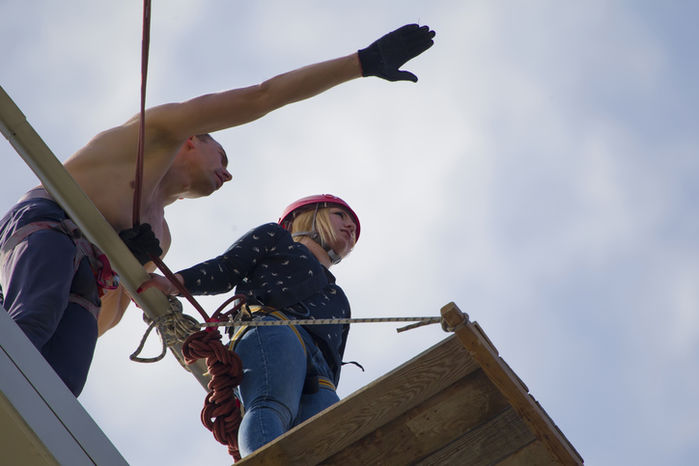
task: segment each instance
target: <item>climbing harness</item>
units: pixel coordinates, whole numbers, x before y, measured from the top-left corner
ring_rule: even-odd
[[[101,251],[84,236],[76,224],[71,219],[65,219],[58,221],[35,221],[28,223],[14,231],[0,249],[0,262],[4,262],[13,249],[28,238],[33,233],[44,230],[53,230],[64,234],[69,237],[76,247],[76,251],[73,263],[73,276],[76,273],[83,259],[87,258],[98,288],[98,294],[100,298],[104,295],[105,290],[112,290],[117,288],[119,284],[118,276],[113,271],[105,254]],[[100,306],[80,295],[75,293],[70,293],[68,300],[85,308],[96,318],[99,314]],[[22,197],[21,201],[38,198],[52,200],[54,199],[42,188],[37,188],[30,191]]]
[[[262,314],[271,316],[278,320],[263,322],[273,322],[273,325],[289,325],[290,320],[286,314],[273,308],[264,306],[243,304],[235,316],[226,322],[209,322],[200,325],[203,327],[217,327],[215,326],[229,327],[229,333],[231,337],[228,346],[232,351],[237,342],[249,328],[258,325],[248,325],[248,323],[255,323],[263,321],[252,321],[253,314]],[[303,339],[297,330],[292,325],[291,329],[295,334],[304,350],[304,354],[308,354]]]

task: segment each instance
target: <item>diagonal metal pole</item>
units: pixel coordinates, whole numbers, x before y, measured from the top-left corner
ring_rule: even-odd
[[[135,291],[148,277],[144,269],[120,239],[117,233],[91,201],[36,132],[11,98],[0,85],[0,130],[19,154],[39,178],[46,189],[63,208],[87,238],[106,254],[113,269],[118,273],[120,281],[147,315],[154,320],[169,313],[169,304],[164,295],[157,290],[151,289],[139,294]],[[185,365],[181,350],[181,344],[177,343],[170,346],[171,350],[183,366],[189,370],[206,390],[209,380],[203,360],[191,365]]]

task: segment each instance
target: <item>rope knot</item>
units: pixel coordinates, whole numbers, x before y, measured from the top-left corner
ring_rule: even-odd
[[[150,363],[160,361],[165,355],[168,347],[182,342],[190,335],[198,330],[200,326],[198,322],[192,317],[183,313],[183,308],[181,302],[173,296],[168,296],[170,308],[169,312],[153,320],[148,315],[144,313],[143,318],[149,325],[138,347],[130,356],[130,360],[143,363]],[[150,333],[154,328],[161,337],[162,343],[162,350],[160,355],[150,358],[141,358],[139,355],[143,349],[146,341]]]
[[[216,323],[221,322],[221,320],[215,317],[211,317],[205,320],[208,323]],[[210,326],[212,327],[208,327],[204,330],[207,332],[211,332],[215,331],[215,326]]]

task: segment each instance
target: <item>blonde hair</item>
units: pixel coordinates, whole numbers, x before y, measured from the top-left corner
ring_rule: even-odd
[[[330,207],[321,207],[316,210],[314,207],[296,215],[293,220],[290,231],[293,237],[295,241],[299,241],[303,237],[310,237],[315,240],[312,236],[312,232],[317,232],[319,237],[321,246],[332,243],[336,238],[335,233],[331,225],[329,215]],[[306,234],[293,236],[295,233],[304,233]],[[315,218],[315,226],[314,223],[314,216]]]

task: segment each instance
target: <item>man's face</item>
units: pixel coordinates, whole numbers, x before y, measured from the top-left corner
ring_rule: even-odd
[[[195,136],[192,140],[194,146],[194,150],[192,154],[192,169],[193,173],[190,191],[201,196],[206,196],[211,194],[218,189],[226,182],[230,181],[233,178],[227,168],[228,164],[228,159],[225,152],[219,143],[210,138],[201,139]]]

